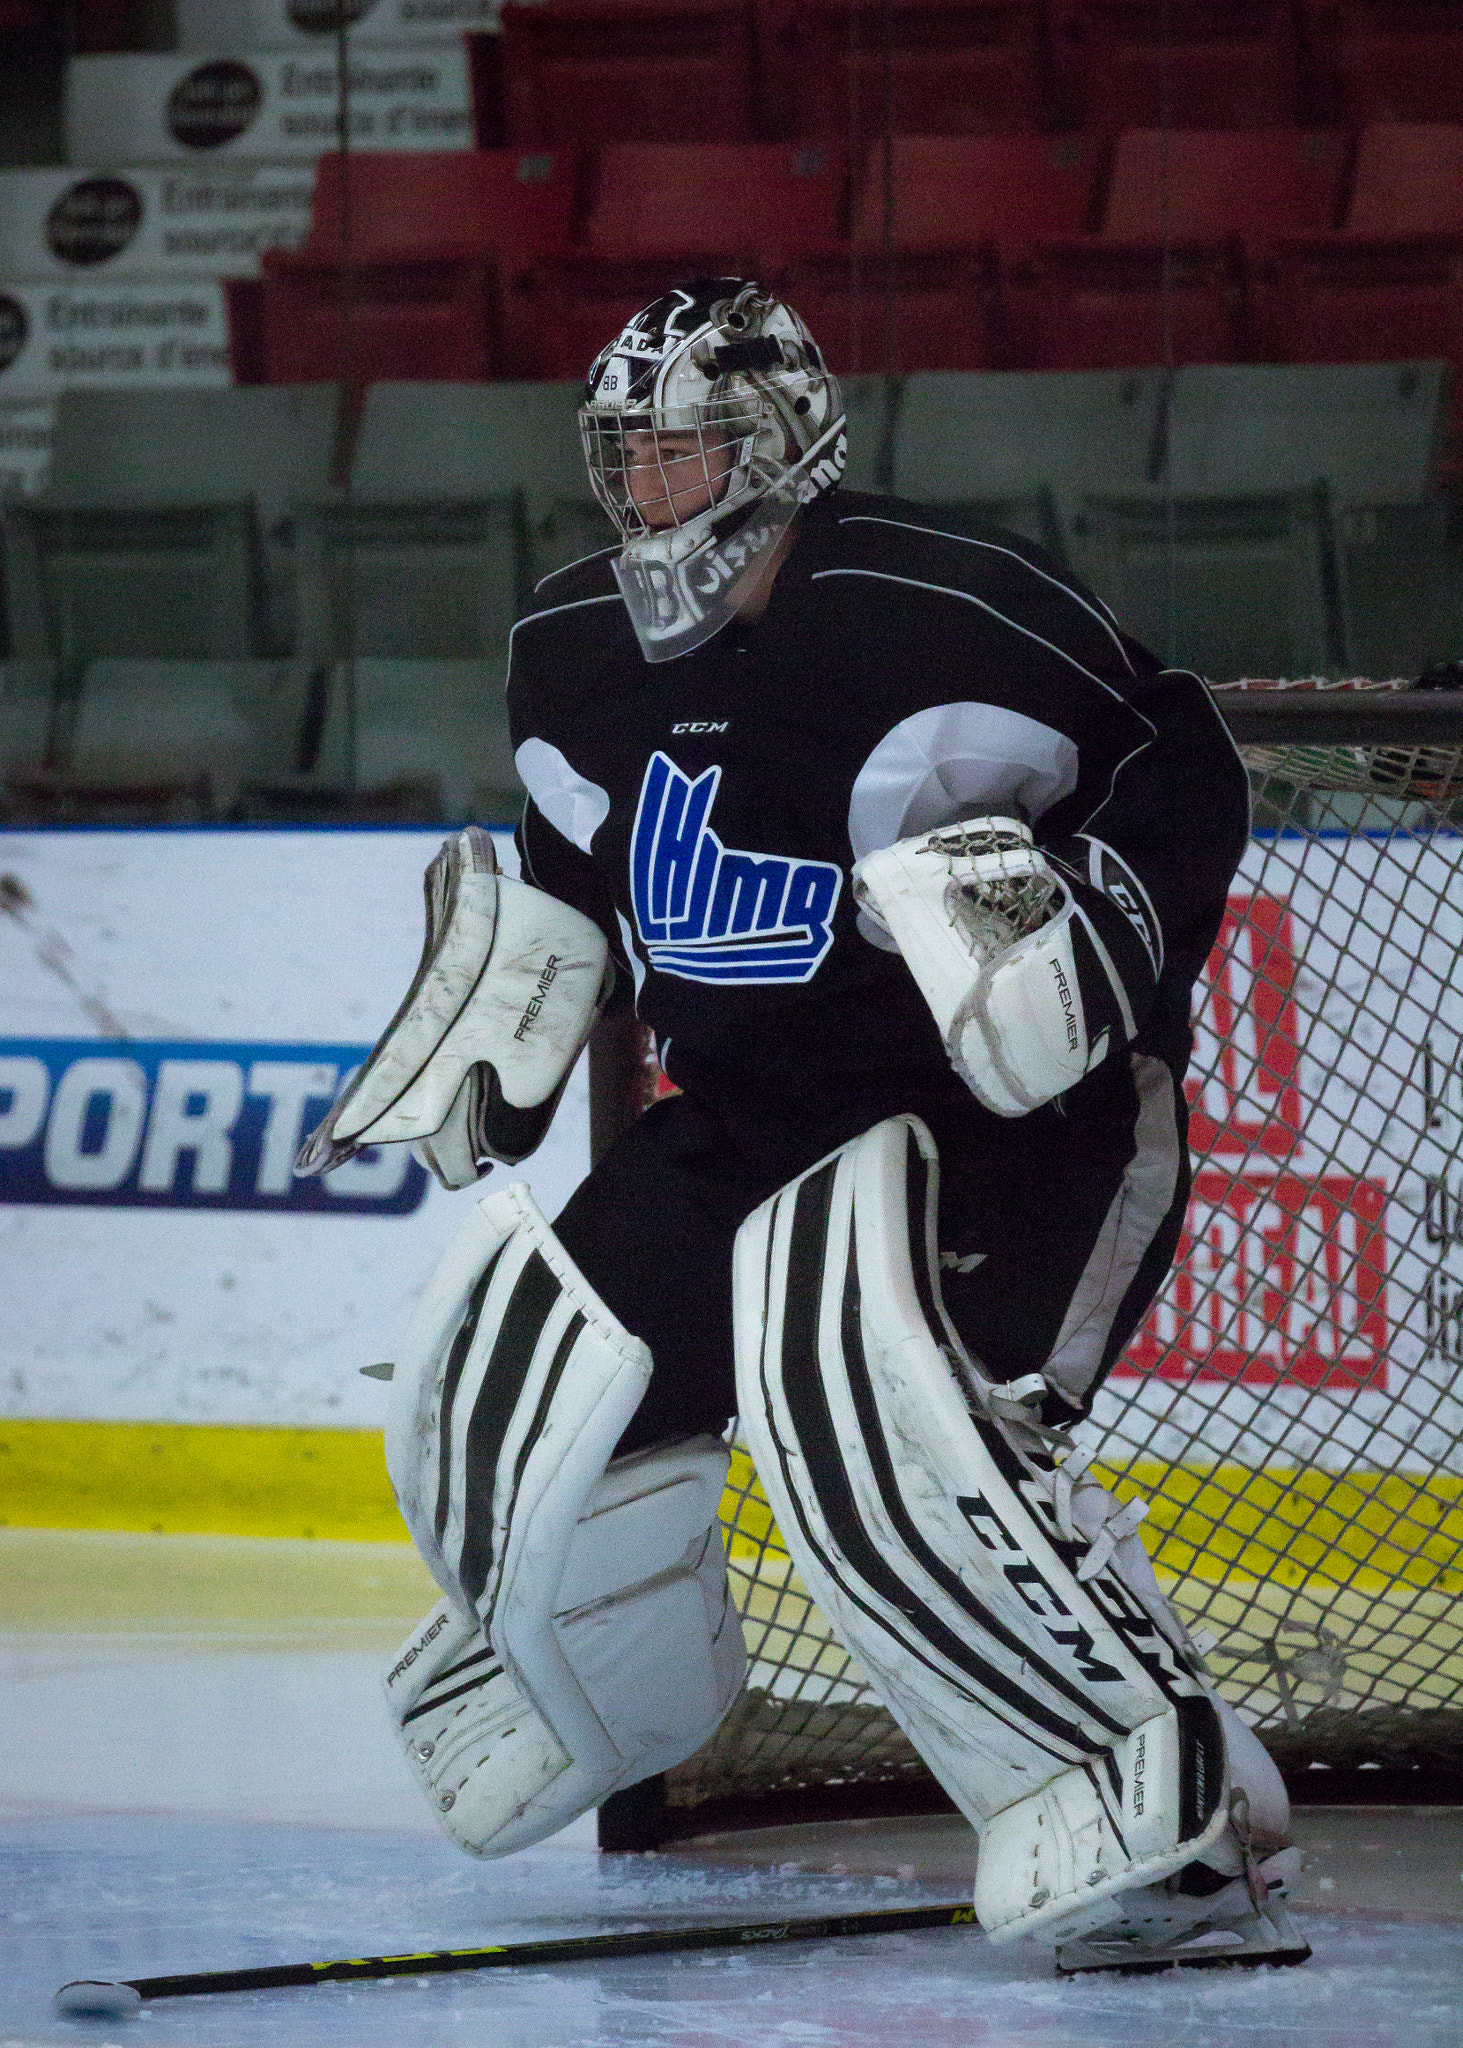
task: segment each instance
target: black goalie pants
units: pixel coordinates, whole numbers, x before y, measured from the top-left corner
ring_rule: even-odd
[[[1052,1424],[1076,1419],[1137,1327],[1173,1260],[1189,1189],[1185,1101],[1170,1068],[1149,1055],[1110,1060],[1065,1097],[1017,1121],[985,1113],[961,1085],[861,1097],[807,1122],[725,1110],[681,1094],[653,1106],[609,1148],[562,1210],[554,1229],[585,1277],[627,1329],[646,1341],[655,1364],[650,1390],[620,1445],[622,1452],[704,1431],[720,1434],[735,1409],[731,1271],[735,1232],[752,1209],[827,1153],[898,1110],[919,1114],[933,1132],[940,1159],[939,1248],[945,1304],[968,1349],[991,1377],[1006,1381],[1042,1369],[1060,1391],[1046,1405]]]

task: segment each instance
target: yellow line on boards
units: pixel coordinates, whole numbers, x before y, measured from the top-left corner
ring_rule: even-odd
[[[407,1540],[385,1471],[380,1431],[25,1419],[0,1421],[0,1526],[377,1541]]]

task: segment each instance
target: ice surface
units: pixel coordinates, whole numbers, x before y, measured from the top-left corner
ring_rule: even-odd
[[[416,1586],[375,1587],[382,1568],[363,1545],[355,1608],[342,1594],[340,1557],[320,1546],[257,1546],[257,1602],[239,1593],[236,1549],[218,1540],[33,1536],[5,1530],[0,1552],[0,1788],[0,2048],[542,2048],[1197,2048],[1458,2048],[1463,2039],[1463,1818],[1453,1813],[1332,1815],[1306,1821],[1316,1861],[1299,1919],[1318,1953],[1302,1970],[1056,1982],[1044,1948],[991,1948],[977,1931],[944,1930],[770,1950],[712,1953],[161,2001],[129,2022],[62,2019],[50,2004],[62,1982],[404,1952],[644,1926],[771,1918],[955,1899],[969,1883],[969,1834],[938,1818],[829,1831],[778,1828],[754,1844],[725,1837],[651,1858],[597,1855],[591,1820],[505,1863],[474,1863],[442,1838],[394,1748],[377,1695],[377,1672],[405,1628],[391,1603],[421,1597]],[[275,1582],[284,1558],[301,1580],[292,1603]]]
[[[1316,1960],[1297,1971],[1056,1982],[1043,1950],[990,1947],[980,1935],[951,1931],[841,1941],[773,1952],[681,1956],[158,2002],[128,2025],[53,2017],[49,1998],[66,1978],[142,1974],[454,1945],[693,1920],[768,1917],[914,1902],[932,1893],[914,1881],[701,1866],[682,1857],[599,1857],[589,1848],[544,1846],[499,1865],[474,1865],[445,1843],[419,1836],[243,1822],[113,1817],[12,1820],[0,1828],[6,1968],[0,1994],[0,2048],[67,2042],[196,2044],[196,2048],[377,2048],[623,2048],[883,2048],[912,2042],[931,2048],[1207,2048],[1368,2048],[1395,2038],[1414,2048],[1457,2048],[1463,2023],[1463,1932],[1457,1924],[1311,1917]]]

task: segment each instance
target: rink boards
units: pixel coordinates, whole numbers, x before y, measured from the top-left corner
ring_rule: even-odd
[[[0,1352],[1,1519],[14,1523],[282,1535],[387,1536],[397,1532],[378,1452],[381,1388],[358,1373],[390,1344],[471,1193],[448,1196],[398,1155],[355,1165],[333,1191],[287,1175],[292,1146],[381,1026],[413,973],[420,941],[420,874],[441,836],[434,831],[13,832],[0,838],[0,869],[18,880],[24,899],[0,924],[0,1208],[15,1288]],[[1439,921],[1445,863],[1424,843],[1391,848],[1406,883],[1375,938],[1355,915],[1368,890],[1367,841],[1255,841],[1235,886],[1231,914],[1249,933],[1205,987],[1194,1112],[1202,1163],[1188,1230],[1210,1265],[1217,1311],[1198,1325],[1165,1298],[1103,1398],[1108,1412],[1145,1420],[1146,1439],[1114,1461],[1140,1491],[1163,1482],[1150,1519],[1170,1574],[1239,1573],[1286,1577],[1451,1576],[1462,1528],[1456,1456],[1436,1448],[1449,1415],[1431,1400],[1427,1438],[1407,1439],[1408,1391],[1451,1368],[1446,1304],[1459,1289],[1446,1160],[1455,1147],[1463,1002],[1451,979],[1462,933]],[[1281,1544],[1319,1479],[1287,1438],[1319,1401],[1328,1420],[1319,1464],[1336,1471],[1391,1416],[1396,1472],[1356,1457],[1354,1519]],[[1272,1270],[1295,1262],[1310,1203],[1347,1215],[1349,1257],[1308,1313]],[[581,1072],[527,1177],[551,1215],[587,1165],[587,1092]],[[1357,1025],[1349,962],[1397,987],[1392,1017]],[[1388,1130],[1418,1125],[1440,1161],[1386,1172]],[[1251,1478],[1216,1539],[1214,1505],[1232,1501],[1231,1470]],[[1380,1541],[1358,1556],[1370,1515]],[[1275,1201],[1298,1222],[1276,1231]]]

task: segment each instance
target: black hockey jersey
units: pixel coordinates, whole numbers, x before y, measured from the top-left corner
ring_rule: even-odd
[[[866,852],[964,816],[1021,815],[1108,921],[1128,1039],[1182,1071],[1190,1053],[1190,991],[1214,940],[1248,827],[1245,771],[1202,682],[1170,670],[1122,633],[1101,603],[1027,541],[900,500],[838,490],[809,507],[760,620],[736,619],[698,651],[656,666],[643,660],[613,577],[613,548],[548,578],[512,637],[508,698],[517,765],[529,794],[518,839],[525,877],[599,921],[628,972],[672,1080],[717,1102],[794,1114],[852,1093],[885,1098],[892,1078],[910,1092],[949,1086],[950,1072],[935,1025],[905,965],[856,910],[848,870]]]

